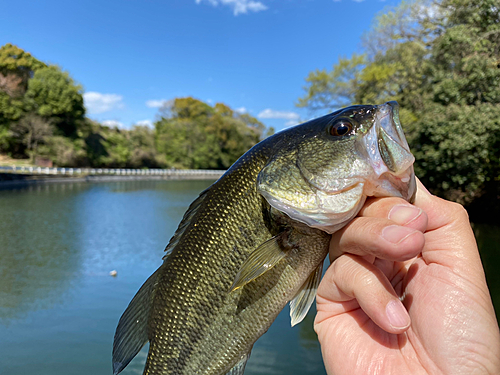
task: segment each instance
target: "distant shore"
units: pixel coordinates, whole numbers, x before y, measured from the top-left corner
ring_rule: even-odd
[[[22,187],[39,184],[66,183],[90,183],[107,182],[124,181],[153,180],[189,180],[212,179],[218,179],[226,171],[220,170],[207,171],[187,170],[177,170],[171,173],[160,175],[96,175],[92,174],[86,175],[67,176],[63,175],[45,175],[25,173],[0,173],[0,189],[4,189]]]

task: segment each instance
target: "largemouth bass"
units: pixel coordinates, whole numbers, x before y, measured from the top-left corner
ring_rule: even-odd
[[[331,234],[341,228],[357,215],[367,196],[396,196],[411,201],[416,189],[412,157],[399,121],[397,103],[390,102],[379,106],[367,105],[352,106],[275,134],[256,145],[241,157],[227,172],[192,203],[167,247],[163,263],[144,284],[133,299],[120,319],[115,336],[113,350],[114,375],[122,371],[148,340],[150,344],[144,374],[207,375],[242,375],[254,343],[266,330],[289,301],[292,327],[303,319],[314,300],[322,272],[322,264],[328,252]]]

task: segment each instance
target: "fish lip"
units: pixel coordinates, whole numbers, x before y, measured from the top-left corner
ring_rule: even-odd
[[[317,178],[304,166],[299,164],[297,166],[300,173],[304,181],[313,189],[318,190],[330,195],[339,194],[354,188],[354,187],[360,183],[363,183],[365,179],[360,177],[344,178],[340,179],[345,183],[340,184],[341,188],[330,188],[324,184],[319,184]]]
[[[259,191],[264,198],[272,207],[285,214],[292,219],[313,228],[319,229],[329,234],[333,233],[340,229],[344,226],[358,213],[365,201],[367,195],[363,194],[364,184],[361,182],[341,191],[336,194],[325,194],[325,196],[331,196],[348,193],[356,188],[360,188],[359,192],[354,191],[355,196],[358,198],[354,200],[350,200],[351,206],[345,207],[341,210],[332,210],[332,206],[325,206],[319,205],[315,208],[304,208],[288,204],[277,198],[270,193],[264,190]]]
[[[363,184],[366,180],[367,179],[357,178],[353,178],[349,179],[344,179],[346,180],[350,180],[353,182],[341,189],[323,189],[313,184],[308,180],[306,179],[310,186],[315,189],[321,191],[326,194],[329,195],[336,195],[344,193],[355,188],[360,184]]]
[[[305,178],[305,180],[313,189],[321,191],[328,195],[339,195],[354,189],[361,184],[365,185],[364,194],[368,197],[386,196],[386,193],[382,194],[377,194],[377,187],[382,185],[377,185],[376,182],[386,180],[388,175],[393,180],[400,183],[397,185],[408,186],[408,193],[412,190],[411,194],[404,194],[404,192],[400,190],[393,190],[398,192],[400,197],[408,201],[414,200],[416,189],[411,189],[411,185],[416,185],[411,181],[416,179],[413,169],[413,164],[409,168],[397,174],[390,171],[384,173],[374,180],[369,177],[365,178],[353,178],[353,183],[339,190],[325,190],[318,187]],[[318,208],[316,209],[303,209],[302,212],[313,213],[324,212],[323,209]],[[375,188],[371,189],[368,187],[375,185]],[[396,196],[394,193],[392,196]]]
[[[294,178],[299,178],[305,183],[303,187],[309,186],[309,190],[306,194],[307,202],[303,205],[295,200],[280,195],[266,188],[267,183],[263,179],[262,170],[257,179],[258,191],[271,206],[287,215],[294,220],[301,222],[311,227],[320,229],[328,233],[332,233],[340,228],[358,212],[367,196],[381,197],[385,196],[400,197],[406,200],[411,200],[414,194],[416,185],[413,169],[414,158],[411,154],[398,119],[397,103],[390,102],[375,107],[376,111],[371,118],[366,130],[354,140],[353,163],[350,167],[358,172],[342,177],[338,176],[332,181],[335,175],[327,172],[314,174],[310,171],[307,163],[302,164],[302,159],[298,156],[292,169],[297,169],[300,173]],[[392,162],[392,169],[387,167],[386,160]],[[379,128],[384,129],[383,133],[377,132]],[[379,143],[379,133],[383,139]],[[344,202],[352,201],[352,205]],[[382,148],[378,144],[383,143]]]

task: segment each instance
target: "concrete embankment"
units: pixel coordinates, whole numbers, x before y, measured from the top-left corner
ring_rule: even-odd
[[[206,171],[192,170],[172,170],[167,173],[159,175],[143,175],[139,174],[133,175],[108,175],[104,174],[96,175],[75,175],[71,176],[57,175],[46,175],[23,173],[0,173],[0,189],[21,187],[38,184],[65,183],[92,183],[107,182],[124,181],[153,180],[176,180],[217,179],[226,171],[210,170]]]

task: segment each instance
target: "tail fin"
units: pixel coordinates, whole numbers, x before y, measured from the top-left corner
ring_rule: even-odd
[[[159,269],[157,269],[147,280],[140,289],[132,300],[120,319],[115,333],[113,347],[113,374],[116,375],[120,373],[136,355],[148,340],[148,321],[150,316],[153,300],[155,287]]]

